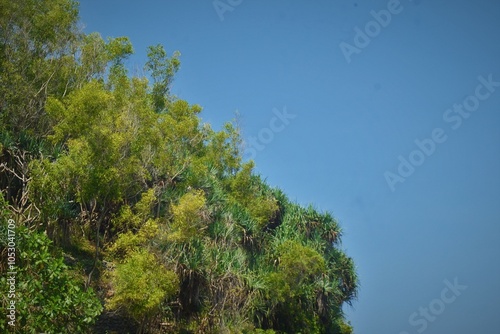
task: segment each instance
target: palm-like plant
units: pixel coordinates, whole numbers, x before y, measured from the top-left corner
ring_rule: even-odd
[[[18,25],[9,26],[14,38],[5,35],[5,44],[21,67],[0,55],[0,62],[7,70],[5,78],[23,77],[17,82],[6,82],[0,87],[7,99],[0,107],[5,117],[0,117],[0,187],[6,196],[7,203],[25,223],[45,232],[55,240],[58,233],[51,233],[51,226],[60,226],[65,240],[71,242],[75,230],[63,227],[83,225],[84,237],[95,242],[94,265],[90,273],[103,271],[100,265],[102,257],[114,263],[108,274],[112,277],[108,294],[117,291],[113,306],[133,300],[132,307],[144,304],[140,312],[128,312],[137,318],[144,313],[151,319],[169,318],[178,332],[184,329],[201,332],[250,332],[255,328],[308,333],[339,332],[342,306],[357,296],[357,278],[353,262],[339,248],[342,232],[336,220],[329,214],[293,203],[281,190],[272,188],[254,171],[254,162],[242,162],[241,141],[238,128],[228,122],[221,131],[214,131],[198,117],[201,107],[170,96],[169,86],[179,65],[178,53],[169,58],[162,46],[150,47],[147,68],[151,73],[152,84],[147,78],[129,77],[122,60],[133,52],[127,37],[105,41],[97,34],[76,34],[76,2],[68,0],[43,1],[28,1],[27,6],[10,5],[5,8],[19,10]],[[44,41],[30,35],[32,18],[46,22],[39,13],[50,8],[64,19],[43,24],[50,32],[52,23],[58,28],[52,39]],[[31,58],[24,48],[37,45],[60,51],[61,59],[41,54]],[[153,306],[125,287],[155,287]],[[25,105],[35,92],[36,104]],[[153,280],[154,273],[162,273],[163,279]],[[175,289],[162,286],[174,282]],[[153,332],[152,326],[143,330]],[[30,76],[38,72],[36,80]]]

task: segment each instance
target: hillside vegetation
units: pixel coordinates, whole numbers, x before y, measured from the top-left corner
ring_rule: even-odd
[[[7,277],[9,240],[16,242],[16,326],[9,325],[7,316],[0,316],[0,331],[20,333],[124,333],[105,320],[115,317],[132,332],[155,333],[352,333],[344,318],[341,307],[356,297],[357,280],[353,262],[339,247],[341,230],[333,216],[291,202],[282,191],[270,187],[254,170],[254,162],[242,160],[241,140],[238,127],[230,122],[217,132],[199,118],[200,108],[170,94],[171,83],[180,66],[179,52],[169,53],[160,45],[149,47],[144,77],[129,74],[123,61],[134,52],[126,36],[104,40],[98,33],[84,34],[78,28],[78,4],[69,0],[0,0],[0,234],[2,311],[9,305]],[[7,230],[9,218],[16,223],[14,240]]]

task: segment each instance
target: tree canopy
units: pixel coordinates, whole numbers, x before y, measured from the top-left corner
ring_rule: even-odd
[[[199,118],[201,107],[171,95],[170,88],[180,64],[180,52],[168,54],[162,45],[150,46],[144,76],[130,75],[123,62],[134,50],[127,37],[104,39],[97,33],[85,34],[78,29],[78,5],[73,0],[0,0],[0,162],[1,273],[7,273],[8,241],[7,220],[15,220],[17,247],[17,315],[15,328],[9,325],[6,317],[0,318],[0,330],[20,333],[80,333],[113,330],[94,326],[96,321],[111,311],[133,321],[139,333],[350,333],[352,329],[343,318],[342,306],[356,297],[358,283],[353,261],[340,248],[341,228],[332,215],[291,202],[281,190],[270,187],[254,170],[254,161],[243,161],[239,128],[230,121],[218,132]],[[6,277],[2,274],[2,308],[8,305]]]

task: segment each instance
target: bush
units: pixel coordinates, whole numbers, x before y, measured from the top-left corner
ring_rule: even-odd
[[[130,254],[123,263],[117,265],[111,275],[111,282],[114,290],[114,294],[107,302],[108,309],[116,309],[123,307],[134,319],[140,323],[144,322],[146,318],[154,313],[165,299],[175,294],[178,290],[179,282],[175,273],[164,268],[161,264],[157,262],[153,254],[146,251],[138,251]]]
[[[88,331],[102,311],[102,306],[91,288],[84,290],[82,280],[72,273],[68,267],[64,264],[62,256],[54,253],[51,242],[44,234],[31,232],[23,228],[18,228],[16,232],[16,252],[15,298],[7,300],[7,277],[3,276],[0,280],[2,299],[2,308],[6,309],[7,303],[15,299],[16,310],[15,333],[84,333]],[[3,333],[12,328],[7,323],[8,318],[1,316],[0,329]],[[2,250],[6,250],[6,237],[2,235]]]

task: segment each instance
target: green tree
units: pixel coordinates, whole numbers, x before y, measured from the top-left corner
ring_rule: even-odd
[[[146,70],[148,70],[153,80],[152,91],[151,95],[155,111],[160,112],[164,111],[170,101],[169,100],[169,89],[174,77],[180,66],[180,53],[177,51],[169,58],[162,45],[157,45],[148,47],[148,60],[145,65]]]
[[[205,223],[208,219],[206,211],[204,209],[206,200],[202,191],[192,191],[183,195],[180,199],[178,204],[172,205],[173,222],[172,223],[172,231],[168,238],[174,241],[187,241],[196,236],[200,236],[204,228],[206,228]]]
[[[357,298],[358,281],[353,261],[339,248],[342,230],[332,215],[293,203],[278,189],[271,188],[254,170],[254,162],[242,160],[240,130],[232,123],[226,123],[221,131],[215,131],[199,118],[202,107],[171,96],[170,89],[175,74],[180,67],[180,52],[168,56],[162,45],[149,47],[145,68],[149,77],[130,76],[123,62],[134,50],[126,36],[104,40],[98,33],[85,34],[77,29],[78,4],[70,0],[59,0],[11,2],[0,0],[0,93],[4,98],[0,104],[0,195],[0,218],[14,217],[23,233],[22,295],[36,294],[33,305],[22,304],[22,325],[39,330],[55,327],[50,316],[74,332],[83,332],[102,310],[90,286],[97,291],[108,312],[117,312],[136,321],[142,333],[154,333],[163,323],[171,332],[226,333],[350,333],[353,329],[345,322],[342,307]],[[61,249],[80,268],[78,273],[62,262]],[[84,275],[88,289],[82,289]],[[65,287],[60,294],[57,285]]]
[[[15,299],[16,303],[16,312],[15,333],[38,333],[42,332],[51,333],[83,333],[90,332],[91,327],[102,310],[100,302],[91,288],[85,290],[83,286],[83,280],[80,274],[72,270],[63,262],[63,257],[54,249],[52,244],[44,234],[30,232],[23,228],[18,228],[16,232],[17,252],[15,277],[16,283]],[[8,291],[7,276],[3,274],[0,279],[2,295],[2,308],[6,309],[9,299],[7,299]],[[2,229],[1,246],[2,260],[4,263],[7,246],[5,229]],[[0,329],[5,332],[10,331],[11,327],[7,323],[8,318],[2,317],[0,321]]]
[[[128,255],[123,262],[117,265],[115,269],[111,272],[111,279],[113,294],[106,302],[106,306],[112,310],[123,308],[137,321],[143,325],[147,320],[151,316],[157,311],[161,303],[166,299],[174,296],[178,289],[178,279],[175,273],[166,269],[155,259],[154,255],[146,251],[137,251]]]

